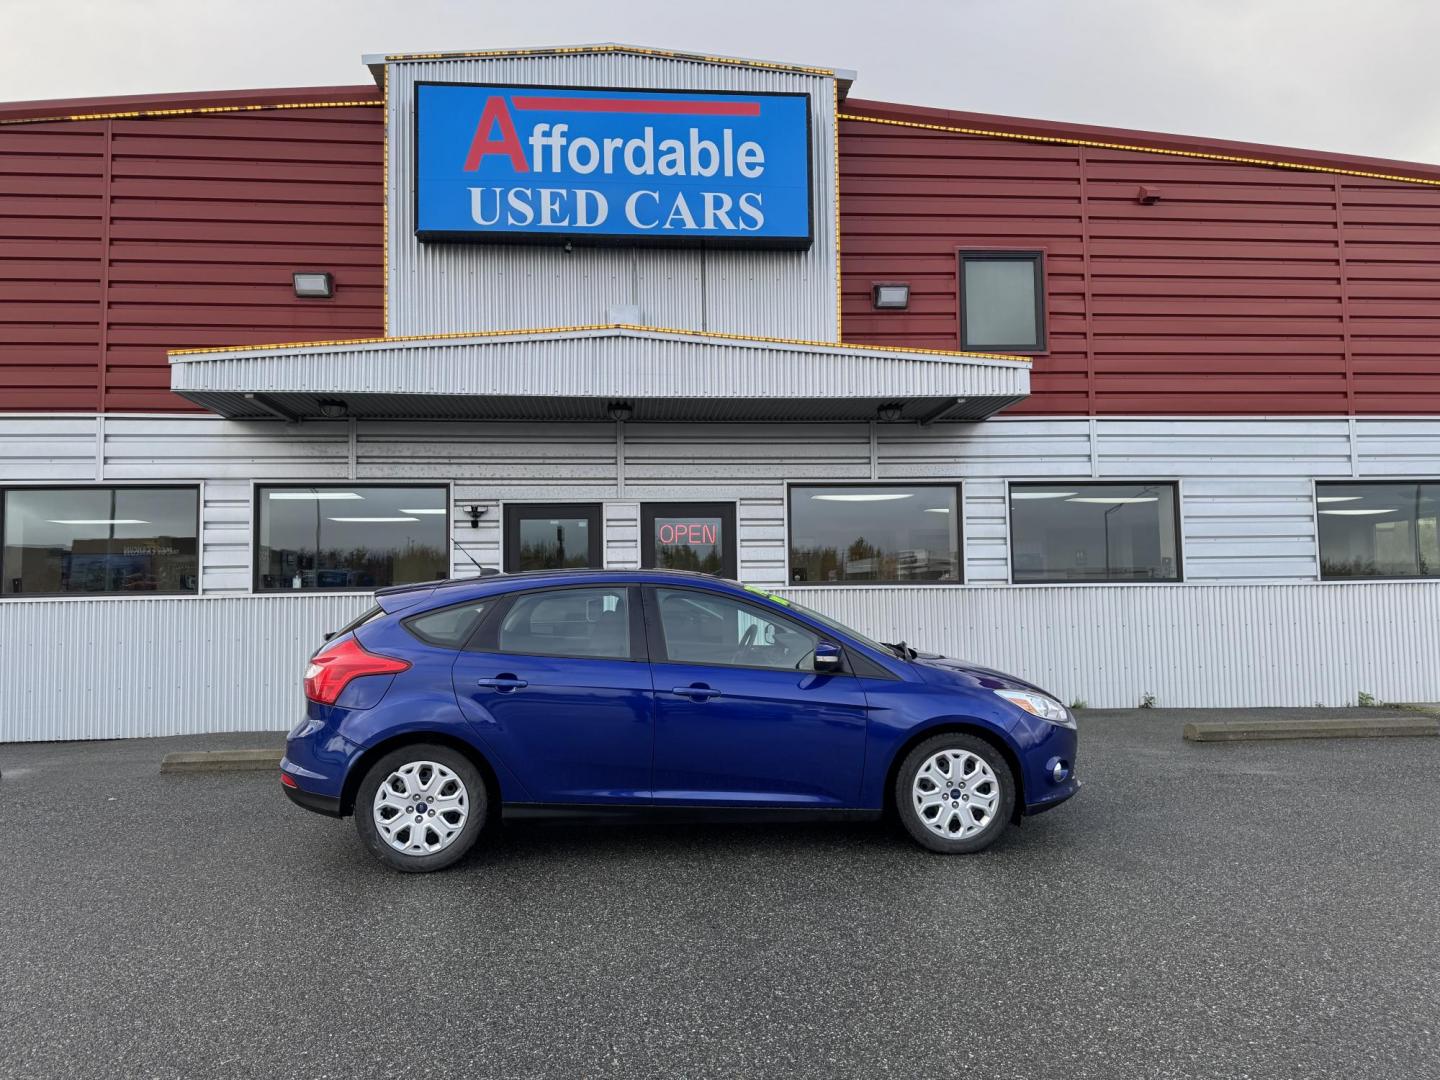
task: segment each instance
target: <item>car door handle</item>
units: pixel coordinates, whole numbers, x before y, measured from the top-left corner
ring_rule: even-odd
[[[680,696],[690,698],[696,701],[702,701],[721,696],[722,691],[703,685],[674,687],[670,693]]]
[[[494,678],[484,678],[478,680],[478,686],[493,688],[498,692],[507,693],[529,686],[526,680],[507,675]]]

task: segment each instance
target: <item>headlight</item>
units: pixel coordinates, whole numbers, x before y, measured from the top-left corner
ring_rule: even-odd
[[[1012,690],[994,690],[995,694],[1029,713],[1052,723],[1067,727],[1075,727],[1075,719],[1068,709],[1061,703],[1042,694]]]

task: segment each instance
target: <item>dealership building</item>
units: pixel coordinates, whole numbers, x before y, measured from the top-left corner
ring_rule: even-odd
[[[559,566],[711,570],[795,598],[869,633],[1008,669],[1090,707],[1296,705],[1440,699],[1440,167],[862,100],[851,71],[612,45],[366,57],[366,85],[0,104],[0,742],[288,728],[301,710],[299,673],[310,650],[387,584]]]

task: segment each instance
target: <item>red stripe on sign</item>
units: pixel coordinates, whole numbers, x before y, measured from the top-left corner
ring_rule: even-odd
[[[577,98],[555,97],[517,97],[512,98],[513,107],[518,110],[537,110],[681,115],[760,116],[760,103],[751,101],[685,101],[669,100],[651,101],[631,99]]]

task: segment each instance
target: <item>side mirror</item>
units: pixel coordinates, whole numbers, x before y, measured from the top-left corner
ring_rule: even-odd
[[[817,644],[814,651],[814,668],[816,672],[833,672],[839,670],[842,659],[842,654],[840,648],[834,644],[822,641]]]

